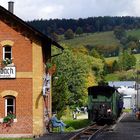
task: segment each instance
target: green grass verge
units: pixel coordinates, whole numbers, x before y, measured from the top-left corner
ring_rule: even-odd
[[[64,120],[64,123],[68,125],[70,127],[66,128],[65,127],[65,132],[71,132],[76,130],[81,129],[89,125],[90,124],[91,124],[89,120],[87,119],[81,119],[77,120]],[[54,132],[58,132],[58,128],[54,128],[53,131]]]
[[[0,140],[33,140],[30,138],[0,138]]]
[[[72,131],[83,128],[89,125],[90,123],[91,122],[87,119],[81,119],[77,120],[67,120],[63,121],[68,125],[69,125],[69,128],[66,129],[66,131]]]
[[[123,112],[125,112],[129,113],[133,110],[129,109],[123,109]]]

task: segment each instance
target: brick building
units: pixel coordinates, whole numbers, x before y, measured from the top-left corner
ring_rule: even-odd
[[[14,136],[15,137],[40,135],[45,132],[44,117],[44,110],[45,106],[42,94],[43,84],[43,76],[45,72],[45,64],[51,57],[51,44],[61,49],[63,49],[59,44],[53,41],[49,38],[35,29],[13,14],[13,2],[9,2],[9,11],[0,6],[0,60],[2,61],[0,69],[0,123],[1,121],[0,128],[0,137]],[[8,115],[8,111],[12,111],[16,116],[11,126],[7,128],[3,128],[2,122],[4,117]],[[46,107],[51,114],[51,97],[49,93],[46,99]],[[10,59],[10,65],[2,66],[9,61]]]

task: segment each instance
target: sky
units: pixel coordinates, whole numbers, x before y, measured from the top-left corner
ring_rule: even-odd
[[[36,19],[60,19],[64,18],[68,19],[72,18],[75,19],[92,17],[105,16],[135,16],[140,17],[140,0],[12,0],[14,3],[14,14],[20,18],[26,21],[28,21]],[[3,7],[7,9],[9,0],[0,0],[0,5]]]

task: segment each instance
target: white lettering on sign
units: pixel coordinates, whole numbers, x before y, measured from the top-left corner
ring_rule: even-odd
[[[16,69],[13,65],[12,67],[8,66],[9,67],[0,68],[0,78],[16,78]]]

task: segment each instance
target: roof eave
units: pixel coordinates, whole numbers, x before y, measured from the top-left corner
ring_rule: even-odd
[[[64,50],[64,48],[59,44],[44,34],[33,27],[31,26],[27,23],[12,13],[6,9],[1,6],[0,5],[0,10],[5,13],[9,16],[13,18],[13,19],[21,24],[27,28],[34,34],[41,38],[45,41],[47,41],[52,42],[50,43],[57,47],[61,49],[62,50]]]

